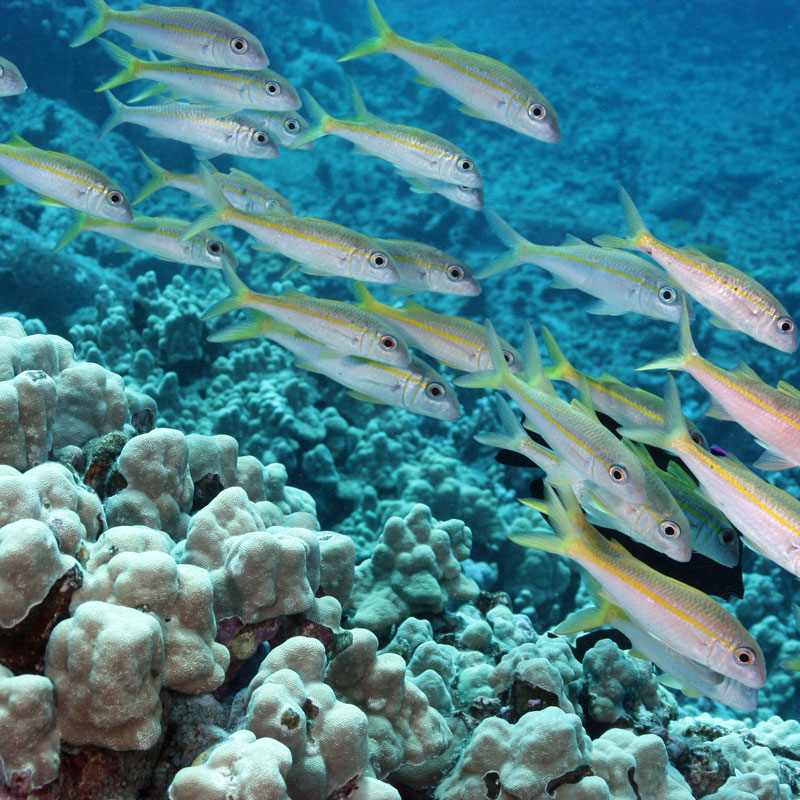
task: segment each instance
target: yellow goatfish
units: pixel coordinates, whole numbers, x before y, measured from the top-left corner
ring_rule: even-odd
[[[338,358],[344,355],[353,355],[400,366],[409,366],[411,357],[405,344],[394,328],[381,317],[344,302],[313,297],[294,289],[285,290],[281,295],[265,295],[251,290],[231,268],[224,268],[223,273],[231,295],[213,304],[201,317],[205,320],[239,309],[250,308],[267,314],[277,321],[326,344],[327,348],[322,357]]]
[[[594,238],[596,244],[607,247],[642,251],[658,263],[695,299],[712,313],[712,323],[719,327],[739,330],[759,341],[784,352],[794,353],[798,346],[796,324],[781,304],[768,290],[752,277],[728,264],[716,261],[693,247],[675,248],[659,240],[649,231],[626,191],[620,186],[620,199],[629,229],[628,237],[603,235]]]
[[[388,123],[367,110],[354,82],[349,81],[356,116],[344,118],[334,118],[307,92],[303,93],[305,103],[316,123],[298,139],[298,146],[327,135],[337,136],[356,145],[356,152],[370,154],[390,163],[402,171],[426,179],[441,181],[471,188],[480,188],[483,183],[481,174],[474,159],[454,144],[445,139],[426,130],[406,125]]]
[[[17,182],[38,193],[45,199],[91,215],[119,222],[129,222],[134,218],[130,202],[122,190],[102,172],[91,165],[74,157],[37,148],[18,135],[13,135],[9,141],[0,145],[0,186]]]
[[[729,370],[717,366],[700,355],[692,338],[689,320],[685,313],[681,319],[679,352],[656,360],[638,369],[640,370],[669,369],[687,372],[710,393],[713,403],[706,412],[707,416],[736,422],[757,439],[766,450],[753,465],[758,468],[767,470],[782,469],[800,465],[800,391],[782,380],[776,389],[765,383],[751,368],[741,361],[735,369]]]
[[[667,408],[665,428],[661,431],[640,428],[620,429],[620,435],[669,451],[680,458],[698,481],[701,488],[719,510],[740,530],[746,541],[752,548],[785,569],[800,577],[800,501],[786,492],[762,479],[733,455],[717,456],[697,446],[691,439],[682,419],[680,400],[674,379],[669,375],[665,398]]]
[[[403,307],[398,308],[382,303],[373,296],[363,284],[357,283],[354,288],[360,307],[388,319],[401,331],[407,341],[443,364],[462,371],[473,372],[488,369],[491,363],[485,328],[479,324],[462,317],[434,312],[409,299]],[[513,372],[521,370],[522,358],[518,351],[502,339],[500,345],[502,357]]]
[[[115,30],[133,39],[135,46],[153,50],[197,63],[233,69],[257,70],[268,66],[269,61],[261,43],[253,34],[237,24],[215,13],[196,8],[163,6],[145,3],[131,12],[112,9],[102,0],[86,0],[88,8],[96,15],[71,43],[71,47],[81,46],[108,30]]]
[[[419,74],[418,82],[440,88],[464,104],[458,108],[469,115],[501,124],[527,136],[547,142],[559,142],[561,135],[558,119],[552,107],[539,90],[512,68],[493,58],[465,50],[439,36],[430,44],[419,43],[399,36],[392,30],[381,14],[374,0],[368,0],[368,10],[376,36],[361,43],[339,58],[339,62],[383,52],[395,55],[413,67]]]
[[[752,712],[758,705],[758,690],[729,677],[720,674],[694,661],[668,645],[637,623],[620,608],[607,600],[596,598],[597,607],[580,610],[572,613],[553,630],[557,634],[568,635],[609,625],[623,633],[632,643],[631,655],[650,661],[669,675],[658,678],[665,685],[679,689],[688,696],[705,696],[741,711]]]
[[[663,575],[632,556],[619,544],[606,539],[587,522],[572,491],[568,489],[562,491],[563,504],[552,488],[546,484],[546,502],[527,500],[521,501],[547,515],[556,535],[537,533],[512,535],[510,539],[518,544],[571,558],[600,584],[599,595],[618,606],[641,626],[669,646],[712,670],[754,688],[759,688],[766,683],[766,667],[760,647],[739,621],[720,604],[698,589]]]
[[[664,423],[664,403],[661,397],[641,388],[629,386],[608,373],[604,373],[600,378],[593,378],[577,370],[567,358],[548,329],[542,326],[542,336],[549,356],[553,364],[545,369],[550,380],[563,381],[580,391],[585,384],[588,389],[592,404],[596,409],[610,417],[621,425],[637,427],[641,426],[661,428]],[[707,442],[703,434],[690,419],[684,418],[693,440],[707,449]]]
[[[578,400],[567,402],[558,395],[544,372],[534,333],[530,325],[526,323],[523,350],[523,375],[514,376],[504,358],[499,339],[491,323],[487,321],[486,330],[492,369],[459,377],[454,383],[463,387],[500,389],[511,395],[525,413],[527,426],[539,433],[550,447],[581,474],[584,478],[611,492],[614,496],[630,503],[644,503],[647,498],[646,474],[641,464],[613,434],[601,424],[594,413]]]
[[[210,342],[228,342],[262,336],[290,350],[297,357],[296,366],[322,374],[350,389],[349,394],[360,401],[396,406],[412,412],[444,421],[458,420],[461,412],[453,387],[427,363],[414,356],[406,368],[354,356],[328,357],[327,345],[276,321],[267,315],[256,311],[249,311],[249,321],[235,324],[209,337]]]

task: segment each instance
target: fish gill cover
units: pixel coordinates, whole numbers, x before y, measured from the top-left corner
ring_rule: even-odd
[[[0,798],[439,800],[614,798],[740,800],[800,797],[800,606],[800,400],[796,332],[800,141],[796,112],[799,8],[793,2],[542,2],[315,0],[270,3],[204,0],[194,7],[2,0],[0,60]]]

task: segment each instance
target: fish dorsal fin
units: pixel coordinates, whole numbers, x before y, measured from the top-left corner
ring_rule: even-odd
[[[441,36],[437,36],[432,39],[430,43],[434,45],[440,47],[453,48],[462,49],[457,45],[446,38]]]
[[[771,471],[787,469],[796,466],[796,461],[788,458],[778,453],[771,449],[763,442],[759,441],[759,443],[766,448],[765,450],[754,463],[753,466],[760,470]]]
[[[11,145],[17,147],[24,147],[33,148],[34,146],[20,135],[16,133],[12,133],[11,137],[6,144]]]
[[[686,245],[680,249],[682,252],[693,257],[701,259],[707,262],[714,262],[714,260],[699,248],[693,245]]]
[[[404,303],[403,308],[404,311],[409,311],[417,313],[423,312],[426,313],[430,313],[429,310],[417,302],[409,299]]]
[[[622,443],[642,464],[649,468],[656,468],[655,462],[651,454],[643,444],[634,442],[630,440],[623,438]]]
[[[786,394],[796,400],[800,400],[800,390],[785,381],[780,380],[777,385],[778,390]]]
[[[572,234],[568,233],[567,232],[561,246],[584,246],[588,247],[592,246],[587,243],[587,242]]]
[[[307,299],[310,297],[301,291],[293,287],[285,287],[281,293],[281,296],[289,298],[300,299],[300,298]]]
[[[576,399],[571,400],[571,405],[577,410],[590,418],[594,421],[600,424],[595,412],[592,408],[588,406],[580,400]]]
[[[667,473],[687,487],[693,489],[697,489],[697,485],[688,471],[683,468],[678,462],[670,461],[667,468]]]
[[[229,169],[229,174],[234,175],[241,177],[252,178],[255,180],[252,175],[244,171],[234,167]]]
[[[760,376],[748,365],[743,361],[740,360],[733,371],[737,376],[760,381]]]

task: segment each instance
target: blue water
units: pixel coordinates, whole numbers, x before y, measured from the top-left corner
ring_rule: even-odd
[[[624,231],[616,185],[624,184],[656,235],[671,243],[707,246],[766,285],[794,315],[800,311],[798,224],[800,217],[800,49],[800,5],[794,2],[628,2],[609,0],[518,2],[383,0],[382,11],[399,34],[423,41],[439,35],[504,61],[532,80],[558,111],[563,136],[559,145],[544,144],[457,112],[457,102],[438,90],[416,84],[413,69],[387,54],[338,65],[335,58],[370,32],[361,0],[283,0],[262,3],[220,0],[204,6],[234,19],[261,36],[274,69],[308,90],[334,115],[350,112],[345,73],[356,79],[369,110],[390,121],[424,127],[456,142],[477,159],[484,177],[486,202],[524,236],[539,244],[559,244],[568,232],[583,238]],[[517,548],[504,541],[532,473],[495,464],[493,452],[474,443],[473,434],[497,427],[486,393],[460,390],[463,417],[453,425],[359,402],[324,378],[297,371],[277,347],[209,344],[199,313],[225,289],[220,275],[133,252],[117,253],[112,241],[87,233],[54,256],[49,250],[71,221],[68,210],[44,207],[22,186],[0,187],[0,314],[18,315],[30,333],[48,331],[72,340],[80,357],[100,362],[158,400],[161,426],[237,436],[241,453],[286,463],[290,483],[313,493],[322,526],[352,534],[363,559],[382,520],[418,501],[428,503],[437,518],[462,517],[475,533],[472,558],[488,564],[485,589],[509,591],[519,610],[527,606],[520,593],[531,585],[546,593],[549,575],[524,573]],[[149,177],[135,147],[174,171],[191,171],[196,163],[187,145],[146,136],[144,129],[125,124],[98,143],[95,137],[109,109],[94,87],[117,71],[95,42],[74,50],[67,45],[88,15],[82,3],[3,0],[0,53],[18,64],[30,87],[21,97],[0,99],[0,137],[17,132],[36,145],[86,159],[112,176],[132,197]],[[481,216],[435,195],[414,195],[388,164],[352,153],[349,144],[326,136],[310,151],[285,151],[273,162],[215,158],[217,169],[240,166],[291,199],[297,213],[334,221],[376,236],[417,239],[451,251],[477,270],[504,251]],[[520,345],[523,320],[550,328],[573,363],[593,376],[607,370],[622,380],[660,393],[664,373],[636,373],[634,368],[676,349],[677,327],[641,317],[588,315],[586,295],[549,288],[548,274],[530,265],[484,280],[482,296],[464,299],[427,294],[418,299],[431,308],[482,322],[488,316],[508,340]],[[796,675],[778,669],[777,661],[800,651],[790,609],[800,598],[795,578],[745,550],[746,596],[731,606],[758,638],[773,673],[754,718],[800,716]],[[692,331],[702,355],[729,368],[742,358],[767,381],[800,384],[799,360],[711,324],[702,309]],[[284,259],[250,250],[242,232],[229,230],[249,285],[267,293],[291,285],[329,298],[351,299],[346,281],[297,275],[283,280]],[[713,442],[752,462],[760,450],[737,425],[701,418],[708,397],[687,375],[677,377],[685,408]],[[198,216],[180,192],[168,190],[149,197],[138,209],[150,215]],[[533,614],[537,631],[558,622],[574,601],[575,581],[557,586],[556,614],[543,607]],[[797,469],[769,474],[776,484],[800,497]],[[687,708],[734,716],[727,708],[683,700]],[[532,562],[549,572],[553,561],[544,557]],[[144,349],[153,357],[135,363],[134,354]],[[143,83],[117,90],[124,99]]]

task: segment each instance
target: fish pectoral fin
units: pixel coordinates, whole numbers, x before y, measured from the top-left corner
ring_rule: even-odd
[[[736,330],[732,323],[719,317],[715,315],[712,315],[709,320],[712,325],[721,329],[730,330]]]
[[[373,155],[360,145],[354,145],[352,150],[352,154],[362,156],[368,156]]]
[[[726,421],[733,421],[733,417],[723,407],[716,399],[712,399],[707,409],[705,410],[704,415],[710,418]]]
[[[458,110],[463,113],[469,116],[483,120],[491,121],[490,117],[487,116],[482,112],[469,106],[463,104],[458,106]]]
[[[64,203],[49,197],[41,196],[39,202],[43,205],[50,207],[64,208],[68,207]]]
[[[785,381],[779,381],[777,385],[778,390],[784,393],[797,400],[800,400],[800,390]]]
[[[628,313],[626,309],[620,307],[602,300],[598,300],[587,308],[588,313],[596,315],[604,315],[613,316],[622,315]]]
[[[270,253],[275,252],[274,248],[261,242],[256,242],[255,244],[251,244],[250,247],[254,250],[261,252],[266,252]],[[204,205],[206,203],[201,203]]]
[[[388,405],[385,401],[357,391],[351,390],[346,393],[355,399],[365,402],[382,405]]]
[[[9,185],[15,183],[13,179],[4,173],[0,172],[0,186]]]
[[[209,160],[222,155],[222,152],[203,148],[194,147],[193,150],[198,160]]]
[[[298,266],[293,266],[292,269],[297,269],[304,274],[318,276],[331,276],[333,273],[315,265],[301,264]]]
[[[417,83],[421,85],[431,87],[438,88],[436,84],[429,79],[421,75],[417,75],[413,80]]]
[[[573,284],[561,277],[554,276],[552,281],[549,285],[549,288],[561,290],[567,290],[576,288]]]
[[[757,440],[760,445],[766,449],[752,465],[758,469],[769,471],[782,470],[797,466],[796,461],[790,460],[771,449],[763,442]]]
[[[134,248],[130,245],[125,244],[121,243],[114,248],[114,252],[119,253],[124,253],[131,252]]]
[[[326,359],[336,359],[346,357],[352,354],[343,352],[343,351],[332,346],[327,346],[319,353],[319,358]]]

